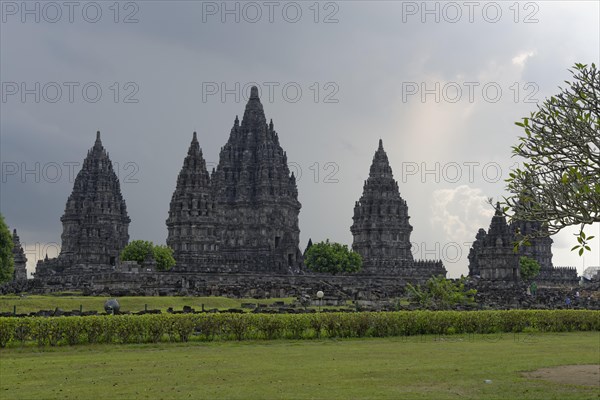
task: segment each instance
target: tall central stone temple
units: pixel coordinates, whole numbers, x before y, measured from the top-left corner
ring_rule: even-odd
[[[282,148],[272,122],[267,123],[257,88],[253,86],[241,123],[237,116],[231,130],[229,140],[221,150],[218,167],[209,174],[195,133],[177,180],[177,185],[171,200],[168,218],[166,222],[168,230],[167,245],[173,249],[177,264],[174,270],[194,272],[287,272],[298,269],[302,263],[302,255],[299,249],[299,234],[298,217],[301,206],[297,198],[298,194],[295,177],[289,171],[286,154]]]
[[[353,250],[359,253],[363,259],[363,268],[365,273],[380,275],[389,274],[411,277],[418,277],[428,278],[434,275],[447,275],[441,261],[414,261],[411,250],[410,235],[413,229],[409,222],[408,207],[406,201],[400,196],[398,184],[394,179],[387,155],[383,147],[382,140],[379,140],[379,146],[374,155],[368,178],[364,184],[362,197],[355,203],[353,221],[351,228],[353,236]]]

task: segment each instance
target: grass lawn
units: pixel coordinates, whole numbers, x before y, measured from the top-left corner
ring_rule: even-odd
[[[278,341],[164,343],[155,345],[93,345],[39,349],[35,347],[15,348],[0,351],[0,399],[316,399],[582,399],[599,399],[600,387],[562,384],[523,377],[520,372],[567,364],[598,364],[600,357],[600,332],[579,332],[571,333],[435,336],[377,339]]]
[[[129,311],[136,312],[144,310],[147,303],[148,309],[161,309],[164,313],[170,306],[179,311],[186,305],[201,311],[203,303],[206,309],[218,308],[219,309],[240,308],[242,303],[262,303],[271,304],[276,301],[293,302],[295,298],[249,299],[234,299],[223,297],[202,297],[166,296],[162,297],[156,296],[146,297],[118,297],[122,311]],[[82,307],[83,311],[95,310],[99,312],[104,312],[104,304],[110,297],[71,295],[30,295],[23,297],[12,295],[0,296],[0,312],[13,312],[15,305],[17,313],[25,313],[36,312],[40,310],[53,310],[57,307],[65,311],[78,310]]]

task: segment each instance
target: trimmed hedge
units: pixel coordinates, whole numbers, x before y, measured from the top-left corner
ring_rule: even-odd
[[[426,334],[480,334],[510,332],[531,332],[600,331],[600,311],[582,310],[511,310],[507,311],[423,311],[295,314],[167,314],[135,316],[131,315],[39,318],[35,317],[16,318],[6,317],[0,318],[0,347],[34,342],[41,346],[73,345],[91,343],[154,343],[162,341],[185,342],[193,337],[197,340],[293,339],[408,336]]]

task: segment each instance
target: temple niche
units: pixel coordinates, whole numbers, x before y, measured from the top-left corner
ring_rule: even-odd
[[[174,250],[177,263],[176,270],[195,272],[281,272],[285,273],[299,269],[302,263],[302,254],[299,248],[299,232],[298,217],[301,206],[297,198],[298,194],[294,175],[289,171],[286,154],[281,146],[272,121],[268,123],[256,87],[252,87],[241,123],[236,117],[227,143],[221,148],[218,165],[209,177],[195,133],[172,198],[167,225],[169,231],[167,242]]]
[[[89,150],[82,167],[75,179],[73,190],[67,201],[64,213],[61,220],[63,226],[61,251],[57,258],[39,261],[36,270],[36,276],[61,272],[66,269],[78,266],[83,269],[95,270],[106,266],[111,267],[118,263],[120,253],[127,244],[129,239],[128,230],[130,219],[127,214],[126,205],[121,193],[119,180],[114,170],[108,154],[101,143],[100,132],[97,132],[96,140],[93,147]]]
[[[400,196],[398,184],[394,179],[387,155],[383,147],[382,140],[379,140],[379,146],[374,155],[368,178],[364,183],[362,196],[355,204],[354,210],[353,223],[350,229],[353,236],[352,248],[362,256],[364,272],[370,274],[396,274],[426,278],[436,275],[447,275],[441,261],[414,261],[411,249],[410,235],[413,229],[409,221],[408,208],[406,201]]]

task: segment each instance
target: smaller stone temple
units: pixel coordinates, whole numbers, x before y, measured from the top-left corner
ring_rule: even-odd
[[[514,251],[514,235],[512,230],[507,223],[502,211],[499,202],[486,235],[482,235],[480,230],[478,234],[479,237],[473,247],[479,249],[470,253],[479,265],[469,267],[470,271],[478,270],[482,279],[499,280],[510,280],[517,281],[519,278],[519,260],[518,255]]]
[[[19,237],[15,228],[12,235],[13,245],[13,250],[12,250],[14,262],[14,276],[13,280],[20,281],[27,280],[27,272],[26,265],[27,259],[25,255],[24,251],[21,245]]]
[[[374,155],[368,178],[364,183],[362,196],[355,204],[354,210],[353,223],[350,229],[353,235],[352,249],[360,254],[363,259],[363,272],[369,274],[399,274],[404,276],[429,277],[436,275],[447,275],[441,261],[414,261],[411,249],[410,235],[413,229],[409,221],[408,208],[406,201],[400,196],[398,183],[394,179],[387,155],[380,138],[378,148]]]
[[[492,219],[489,230],[479,229],[469,253],[469,276],[479,276],[483,279],[500,280],[519,280],[519,257],[526,256],[535,260],[540,264],[540,273],[535,280],[557,282],[572,283],[577,281],[577,273],[575,267],[554,267],[552,263],[552,254],[551,247],[553,240],[547,235],[547,230],[539,221],[530,221],[518,220],[508,225],[499,204],[497,202],[495,214]],[[538,233],[529,240],[529,245],[520,246],[518,252],[514,252],[514,245],[520,238]]]
[[[130,219],[127,214],[126,205],[121,193],[119,180],[113,168],[109,155],[103,147],[100,136],[98,131],[94,145],[88,152],[82,167],[75,179],[73,190],[67,201],[64,214],[61,218],[63,226],[61,251],[58,257],[37,262],[36,276],[61,272],[69,268],[89,269],[92,273],[103,266],[108,267],[114,266],[118,263],[120,253],[127,244],[129,239],[128,230]]]
[[[193,132],[193,137],[182,167],[177,179],[176,189],[172,195],[167,223],[168,232],[167,245],[173,249],[179,269],[207,262],[206,254],[216,254],[218,247],[216,238],[214,201],[211,190],[210,178],[197,137],[197,133]]]

